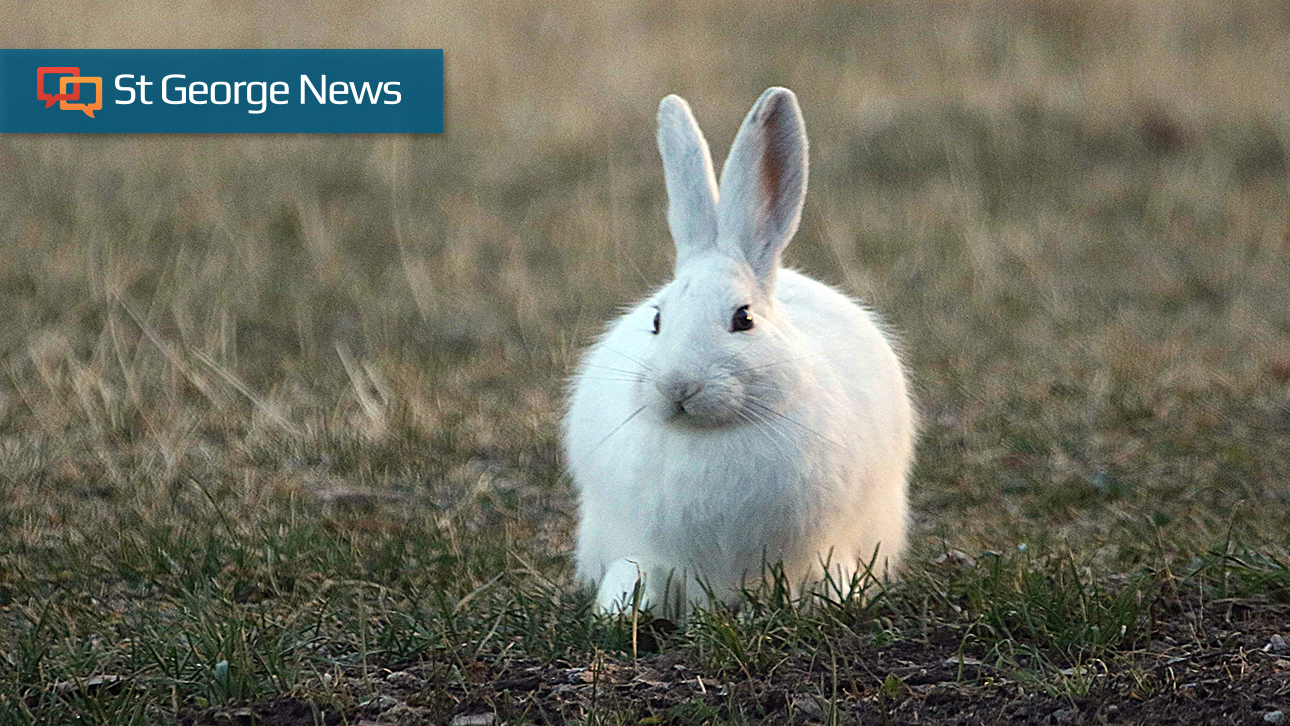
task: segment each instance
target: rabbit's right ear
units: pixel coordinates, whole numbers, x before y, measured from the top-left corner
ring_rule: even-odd
[[[677,95],[669,95],[660,102],[657,121],[658,125],[657,140],[663,162],[668,201],[668,222],[677,252],[677,268],[681,266],[683,260],[697,253],[715,247],[717,232],[717,184],[708,146],[687,103]]]

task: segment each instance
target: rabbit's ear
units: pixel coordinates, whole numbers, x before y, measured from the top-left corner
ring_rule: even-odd
[[[687,103],[679,96],[669,95],[660,102],[657,121],[658,125],[657,139],[663,163],[668,199],[668,221],[677,253],[677,266],[680,267],[683,259],[715,246],[717,227],[716,215],[717,187],[708,146]]]
[[[786,88],[773,87],[766,90],[748,113],[732,146],[723,168],[719,190],[718,217],[719,238],[732,254],[742,254],[766,289],[773,287],[782,252],[799,225],[807,183],[808,169],[807,136],[796,96]]]

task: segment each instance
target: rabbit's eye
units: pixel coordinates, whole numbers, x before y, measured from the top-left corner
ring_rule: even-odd
[[[659,333],[660,325],[660,319],[661,313],[657,308],[653,321],[652,333],[656,335]]]
[[[745,305],[738,308],[733,315],[731,325],[731,332],[747,331],[753,328],[754,324],[753,319],[748,309],[749,305]]]

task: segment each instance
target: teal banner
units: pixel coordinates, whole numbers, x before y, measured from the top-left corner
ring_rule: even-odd
[[[443,50],[0,50],[0,133],[439,133],[443,131]]]

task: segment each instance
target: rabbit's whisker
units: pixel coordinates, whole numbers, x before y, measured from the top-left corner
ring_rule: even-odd
[[[589,456],[596,451],[605,443],[627,425],[633,419],[639,414],[647,408],[643,404],[630,414],[618,425],[596,444],[592,449],[587,452],[586,456]]]
[[[748,405],[778,419],[796,426],[809,433],[813,434],[821,440],[839,447],[843,448],[840,444],[819,432],[801,423],[761,402],[754,399],[748,399]]]
[[[638,365],[643,369],[649,371],[653,371],[653,367],[648,364],[611,347],[605,346],[604,349],[608,351],[616,354]]]
[[[623,428],[633,419],[639,414],[647,408],[643,404],[630,414],[617,426],[588,451],[584,454],[583,459],[588,459],[603,445]],[[572,482],[573,476],[573,468],[572,463],[566,467],[567,473],[561,477],[561,481],[567,480]]]
[[[768,415],[767,411],[774,413],[766,404],[760,404],[765,411],[753,410],[765,423],[765,425],[771,428],[782,436],[784,440],[789,442],[800,452],[802,448],[802,444],[796,439],[788,435],[784,426],[778,423],[775,418]],[[779,417],[792,423],[792,420],[785,416],[781,415]]]
[[[584,367],[614,372],[623,374],[639,380],[645,380],[647,376],[641,371],[636,371],[608,366],[586,363]]]
[[[779,441],[774,438],[766,429],[770,427],[764,425],[765,422],[754,418],[746,412],[737,412],[738,417],[765,436],[769,441],[777,450],[782,458],[788,456]]]
[[[771,433],[778,434],[779,438],[791,446],[795,444],[791,438],[770,420],[760,415],[754,416],[755,411],[737,411],[738,415],[766,436],[779,452],[782,457],[787,457],[787,453],[780,443]]]
[[[737,375],[748,372],[771,367],[782,365],[799,361],[820,355],[820,353],[811,354],[787,359],[779,361],[735,370],[730,372],[730,375]]]

